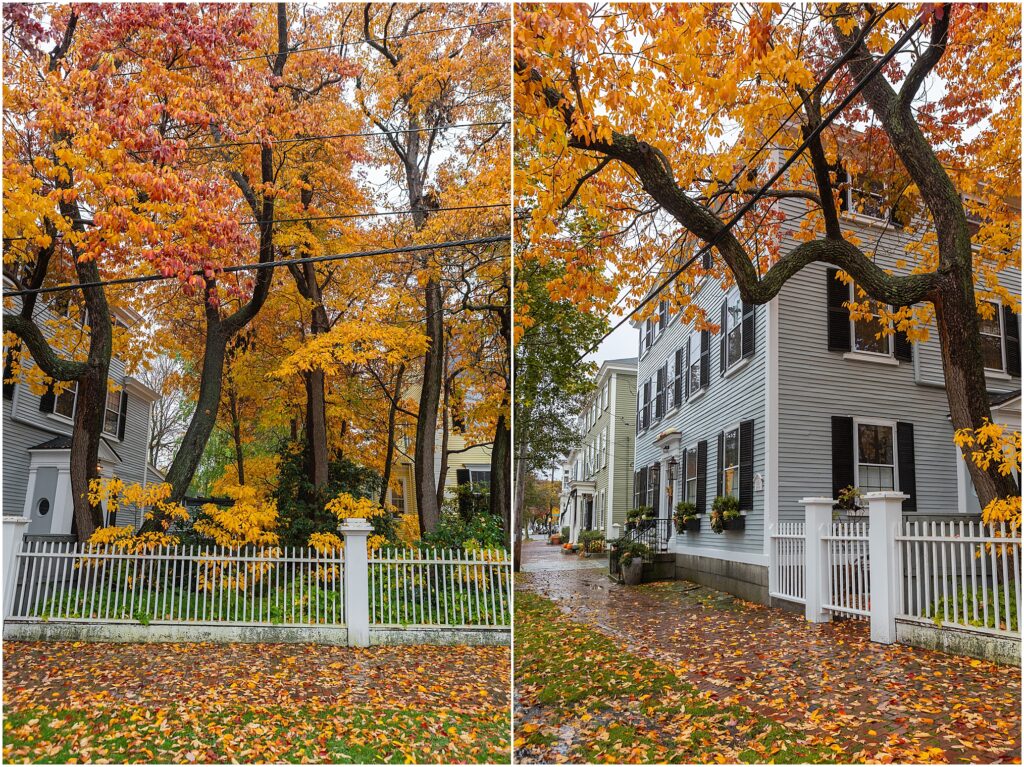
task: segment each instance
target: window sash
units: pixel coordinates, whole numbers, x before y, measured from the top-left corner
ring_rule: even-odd
[[[726,343],[726,365],[730,366],[742,359],[742,320],[743,306],[738,291],[733,291],[729,296],[727,301],[726,322],[726,332],[727,336]]]
[[[863,492],[869,492],[896,489],[896,465],[897,461],[894,426],[886,423],[868,423],[857,423],[856,438],[857,460],[857,485]],[[889,435],[886,440],[883,434]]]
[[[697,479],[697,452],[695,448],[685,450],[684,463],[684,479],[683,500],[692,503],[696,503]]]
[[[121,416],[120,406],[123,392],[108,390],[104,413],[104,418],[103,433],[107,435],[116,437],[119,431]]]
[[[1000,372],[1005,371],[1005,352],[1003,319],[1002,306],[994,302],[984,302],[993,307],[994,314],[992,319],[979,318],[979,331],[982,338],[982,347],[985,369]]]
[[[725,431],[723,442],[722,471],[722,481],[723,495],[728,496],[739,497],[739,490],[738,486],[739,474],[740,436],[738,428]]]
[[[77,382],[75,382],[55,397],[54,402],[53,414],[67,418],[72,419],[76,410],[77,402]]]

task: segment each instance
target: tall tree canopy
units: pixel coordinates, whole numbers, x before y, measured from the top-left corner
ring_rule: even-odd
[[[936,329],[941,345],[950,412],[955,428],[980,429],[989,417],[978,315],[992,310],[982,301],[996,298],[1019,314],[1020,7],[927,4],[922,6],[730,4],[518,5],[514,61],[518,136],[534,153],[515,181],[534,200],[528,226],[534,257],[567,257],[573,279],[552,281],[551,291],[598,312],[607,312],[622,289],[629,310],[703,245],[714,243],[710,268],[698,261],[680,272],[663,294],[686,321],[718,329],[691,300],[698,281],[708,274],[738,287],[745,301],[765,304],[799,270],[813,261],[839,265],[876,304],[890,333],[899,328],[918,341]],[[912,241],[890,270],[876,264],[875,242],[858,240],[840,212],[840,198],[848,185],[847,174],[870,178]],[[967,461],[982,504],[1017,493],[1012,476]],[[789,158],[806,137],[811,140],[792,166],[731,230],[725,224],[775,170],[776,158]],[[805,202],[806,212],[792,234],[801,244],[784,248],[775,202],[786,196]],[[599,223],[599,232],[581,249],[568,222],[582,212]],[[862,80],[867,85],[817,138],[813,130]],[[915,32],[899,54],[873,74],[876,63],[908,29]],[[657,304],[656,300],[637,313],[643,319]]]

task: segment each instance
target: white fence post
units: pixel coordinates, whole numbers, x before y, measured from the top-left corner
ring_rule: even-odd
[[[896,641],[896,615],[900,607],[899,602],[902,574],[900,570],[897,539],[902,521],[902,503],[911,496],[896,491],[866,493],[865,497],[868,503],[869,529],[870,592],[870,640],[890,645]]]
[[[806,537],[805,560],[806,564],[805,605],[805,617],[808,622],[819,623],[831,621],[831,614],[824,606],[828,600],[830,583],[826,548],[828,543],[823,538],[831,531],[833,507],[837,501],[831,498],[813,497],[799,500],[805,507],[805,533]]]
[[[2,561],[3,571],[3,619],[10,615],[17,585],[18,573],[16,553],[21,549],[22,543],[29,521],[29,517],[17,516],[3,516],[3,557]]]
[[[373,531],[372,525],[365,519],[349,518],[339,525],[339,531],[345,539],[344,570],[344,595],[345,615],[349,646],[369,647],[370,632],[369,627],[369,599],[367,538]]]

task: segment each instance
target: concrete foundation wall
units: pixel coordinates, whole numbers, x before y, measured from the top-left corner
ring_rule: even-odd
[[[330,645],[348,645],[348,630],[344,627],[224,626],[202,626],[183,624],[91,623],[68,621],[24,621],[6,620],[3,627],[3,640],[8,641],[81,641],[116,642],[196,642],[241,643],[308,643]],[[507,628],[390,628],[370,627],[370,645],[408,645],[423,644],[446,645],[506,645],[510,643],[511,630]]]
[[[917,647],[986,660],[1005,665],[1019,666],[1021,662],[1021,643],[1020,639],[990,635],[960,629],[897,619],[896,628],[897,640],[901,643]]]
[[[748,601],[766,605],[770,603],[768,587],[768,567],[688,554],[675,554],[675,578],[690,581],[729,593]]]

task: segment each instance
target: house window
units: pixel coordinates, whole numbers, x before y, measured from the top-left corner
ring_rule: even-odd
[[[733,290],[728,297],[726,307],[726,329],[726,367],[730,367],[741,359],[743,343],[742,337],[743,327],[742,319],[743,315],[743,304],[738,290]]]
[[[405,504],[405,480],[400,478],[397,489],[392,487],[391,494],[391,504],[395,507],[397,515],[403,515],[406,509]]]
[[[888,424],[857,423],[857,485],[864,492],[891,490],[895,488],[895,456],[893,426]]]
[[[846,176],[847,187],[845,199],[846,209],[874,219],[888,220],[888,208],[885,202],[883,185],[877,180],[861,176],[853,177],[847,171]]]
[[[651,425],[651,395],[652,383],[649,379],[644,385],[643,392],[643,412],[642,414],[643,428],[646,429]]]
[[[697,477],[697,448],[692,448],[685,451],[684,458],[684,473],[683,500],[692,503],[696,503],[698,482]]]
[[[891,356],[893,338],[892,334],[883,334],[888,326],[875,310],[868,319],[851,320],[851,325],[854,350],[858,352]],[[856,286],[851,286],[851,301],[857,301],[857,291]],[[876,302],[871,301],[869,306],[877,307]]]
[[[991,306],[993,314],[991,318],[979,317],[979,321],[982,344],[982,350],[985,368],[989,370],[1000,371],[1005,370],[1002,318],[1003,314],[999,305],[993,302],[983,302]]]
[[[108,390],[105,408],[103,432],[108,435],[116,437],[120,433],[121,419],[121,409],[123,392]]]
[[[470,467],[469,470],[471,486],[474,492],[488,492],[490,483],[490,468],[474,468]]]
[[[74,414],[77,397],[77,382],[75,382],[55,397],[54,404],[53,413],[69,419],[73,418]]]
[[[739,497],[739,490],[740,436],[739,427],[724,432],[722,464],[722,488],[723,495]]]
[[[686,372],[687,380],[687,389],[690,394],[697,392],[700,388],[701,337],[700,332],[695,332],[690,334],[688,341],[688,367]]]
[[[654,325],[649,317],[645,322],[645,349],[648,350],[652,347],[654,339]]]
[[[666,401],[666,388],[668,371],[667,364],[657,371],[656,380],[655,420],[659,420],[664,416]]]

